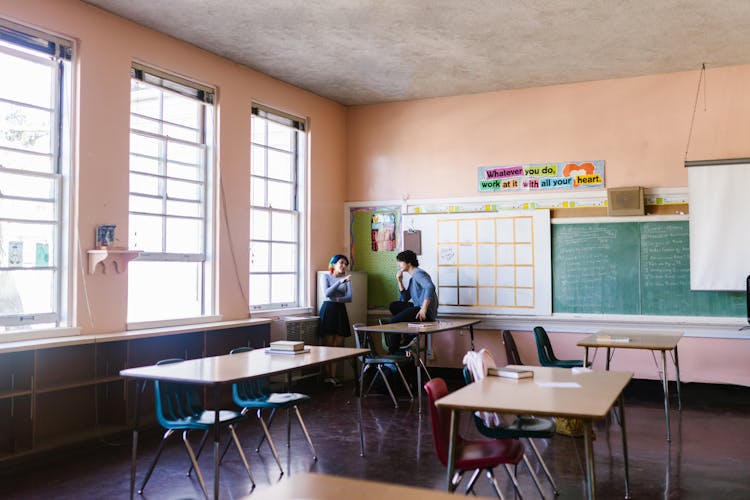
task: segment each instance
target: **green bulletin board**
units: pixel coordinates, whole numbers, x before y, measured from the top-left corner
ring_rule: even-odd
[[[401,216],[399,208],[393,207],[379,207],[377,208],[352,208],[350,234],[352,245],[351,251],[353,271],[363,271],[368,273],[368,308],[374,308],[387,307],[391,301],[398,300],[399,294],[395,274],[397,270],[396,259],[397,251],[382,250],[378,251],[373,250],[373,215],[382,213],[394,215],[395,223],[395,243],[394,248],[398,248],[398,243]]]

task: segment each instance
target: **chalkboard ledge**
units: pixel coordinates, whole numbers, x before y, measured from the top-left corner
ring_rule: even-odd
[[[747,318],[703,317],[631,315],[597,315],[556,313],[550,316],[495,316],[473,315],[456,315],[463,317],[475,317],[483,320],[476,328],[480,329],[499,330],[504,329],[530,331],[536,326],[544,326],[546,330],[556,332],[595,333],[602,329],[620,329],[649,327],[658,330],[683,331],[686,337],[739,339],[744,338],[750,339],[750,329],[739,330],[748,324]]]

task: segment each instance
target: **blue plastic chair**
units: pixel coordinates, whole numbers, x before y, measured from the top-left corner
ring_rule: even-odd
[[[304,434],[313,454],[313,459],[317,462],[317,453],[300,412],[299,405],[310,400],[310,397],[304,394],[291,392],[281,393],[269,392],[267,388],[267,380],[258,378],[235,383],[232,387],[233,399],[236,405],[242,407],[242,415],[246,414],[251,410],[256,410],[257,417],[264,431],[264,435],[255,449],[258,453],[264,440],[267,440],[282,475],[283,471],[276,447],[271,437],[269,430],[278,409],[294,410],[298,422]],[[251,347],[240,347],[229,351],[231,355],[252,351]],[[287,447],[290,447],[291,419],[287,420]],[[271,412],[267,422],[263,419],[262,413],[263,409],[270,409]]]
[[[202,405],[199,386],[175,382],[155,380],[154,385],[157,421],[166,431],[159,445],[155,456],[138,491],[141,495],[150,478],[163,449],[165,442],[175,431],[182,430],[182,438],[191,462],[191,467],[187,475],[195,468],[199,482],[204,494],[208,499],[208,494],[202,474],[197,463],[197,459],[208,435],[208,431],[213,428],[216,414],[216,410],[205,410]],[[219,421],[221,426],[229,429],[234,443],[240,455],[253,487],[255,483],[248,463],[235,431],[235,426],[243,417],[239,412],[227,410],[219,410]],[[193,451],[188,439],[188,433],[193,430],[200,430],[204,432],[197,456]],[[175,358],[158,361],[156,365],[162,365],[180,362],[184,359]]]
[[[488,427],[477,414],[473,413],[473,419],[478,432],[486,437],[497,439],[515,438],[520,439],[525,438],[552,487],[555,495],[559,495],[559,490],[546,464],[532,439],[548,439],[553,437],[555,432],[555,421],[551,418],[540,418],[526,415],[516,417],[515,422],[498,427]],[[544,498],[539,481],[530,464],[525,454],[523,459],[542,498]],[[464,365],[463,372],[464,381],[468,385],[474,381],[468,368]]]
[[[535,336],[540,365],[548,367],[570,368],[583,366],[583,361],[574,359],[561,360],[556,358],[547,334],[544,328],[540,326],[536,326],[533,331]]]
[[[373,344],[369,333],[365,332],[359,332],[357,328],[365,325],[359,323],[354,325],[354,330],[355,344],[357,348],[369,349],[369,352],[360,358],[361,365],[361,369],[359,377],[360,397],[361,399],[370,391],[378,377],[381,378],[390,396],[395,408],[398,408],[398,403],[390,384],[386,373],[383,368],[387,366],[395,368],[409,395],[410,400],[413,400],[413,394],[399,365],[403,363],[407,363],[411,364],[412,360],[404,354],[379,354],[376,350]],[[374,368],[376,372],[372,377],[366,391],[364,388],[364,381],[366,373],[370,368]]]

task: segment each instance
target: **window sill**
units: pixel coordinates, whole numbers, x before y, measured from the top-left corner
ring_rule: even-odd
[[[297,307],[295,308],[285,308],[264,310],[250,313],[250,317],[255,318],[276,318],[282,316],[290,316],[308,314],[316,314],[315,310],[311,307]]]
[[[14,331],[6,333],[0,333],[0,343],[30,341],[44,339],[54,339],[60,337],[67,337],[80,335],[80,328],[74,327],[59,327],[57,328],[53,328],[33,329]]]
[[[205,316],[186,318],[182,318],[166,320],[161,320],[137,322],[127,322],[127,331],[136,330],[142,330],[169,327],[175,327],[192,325],[197,324],[214,323],[222,321],[222,316],[218,315],[212,316]]]

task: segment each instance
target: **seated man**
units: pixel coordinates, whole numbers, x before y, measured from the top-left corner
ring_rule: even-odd
[[[381,320],[381,323],[391,323],[415,321],[435,321],[437,315],[438,301],[435,286],[428,273],[420,269],[416,254],[410,250],[406,250],[399,253],[396,257],[399,268],[396,277],[399,286],[400,300],[392,302],[389,307],[392,317],[386,320]],[[388,334],[389,353],[393,354],[398,352],[402,342],[401,334]],[[408,288],[404,288],[403,279],[404,271],[410,275]],[[404,341],[407,345],[415,336],[407,335]]]

